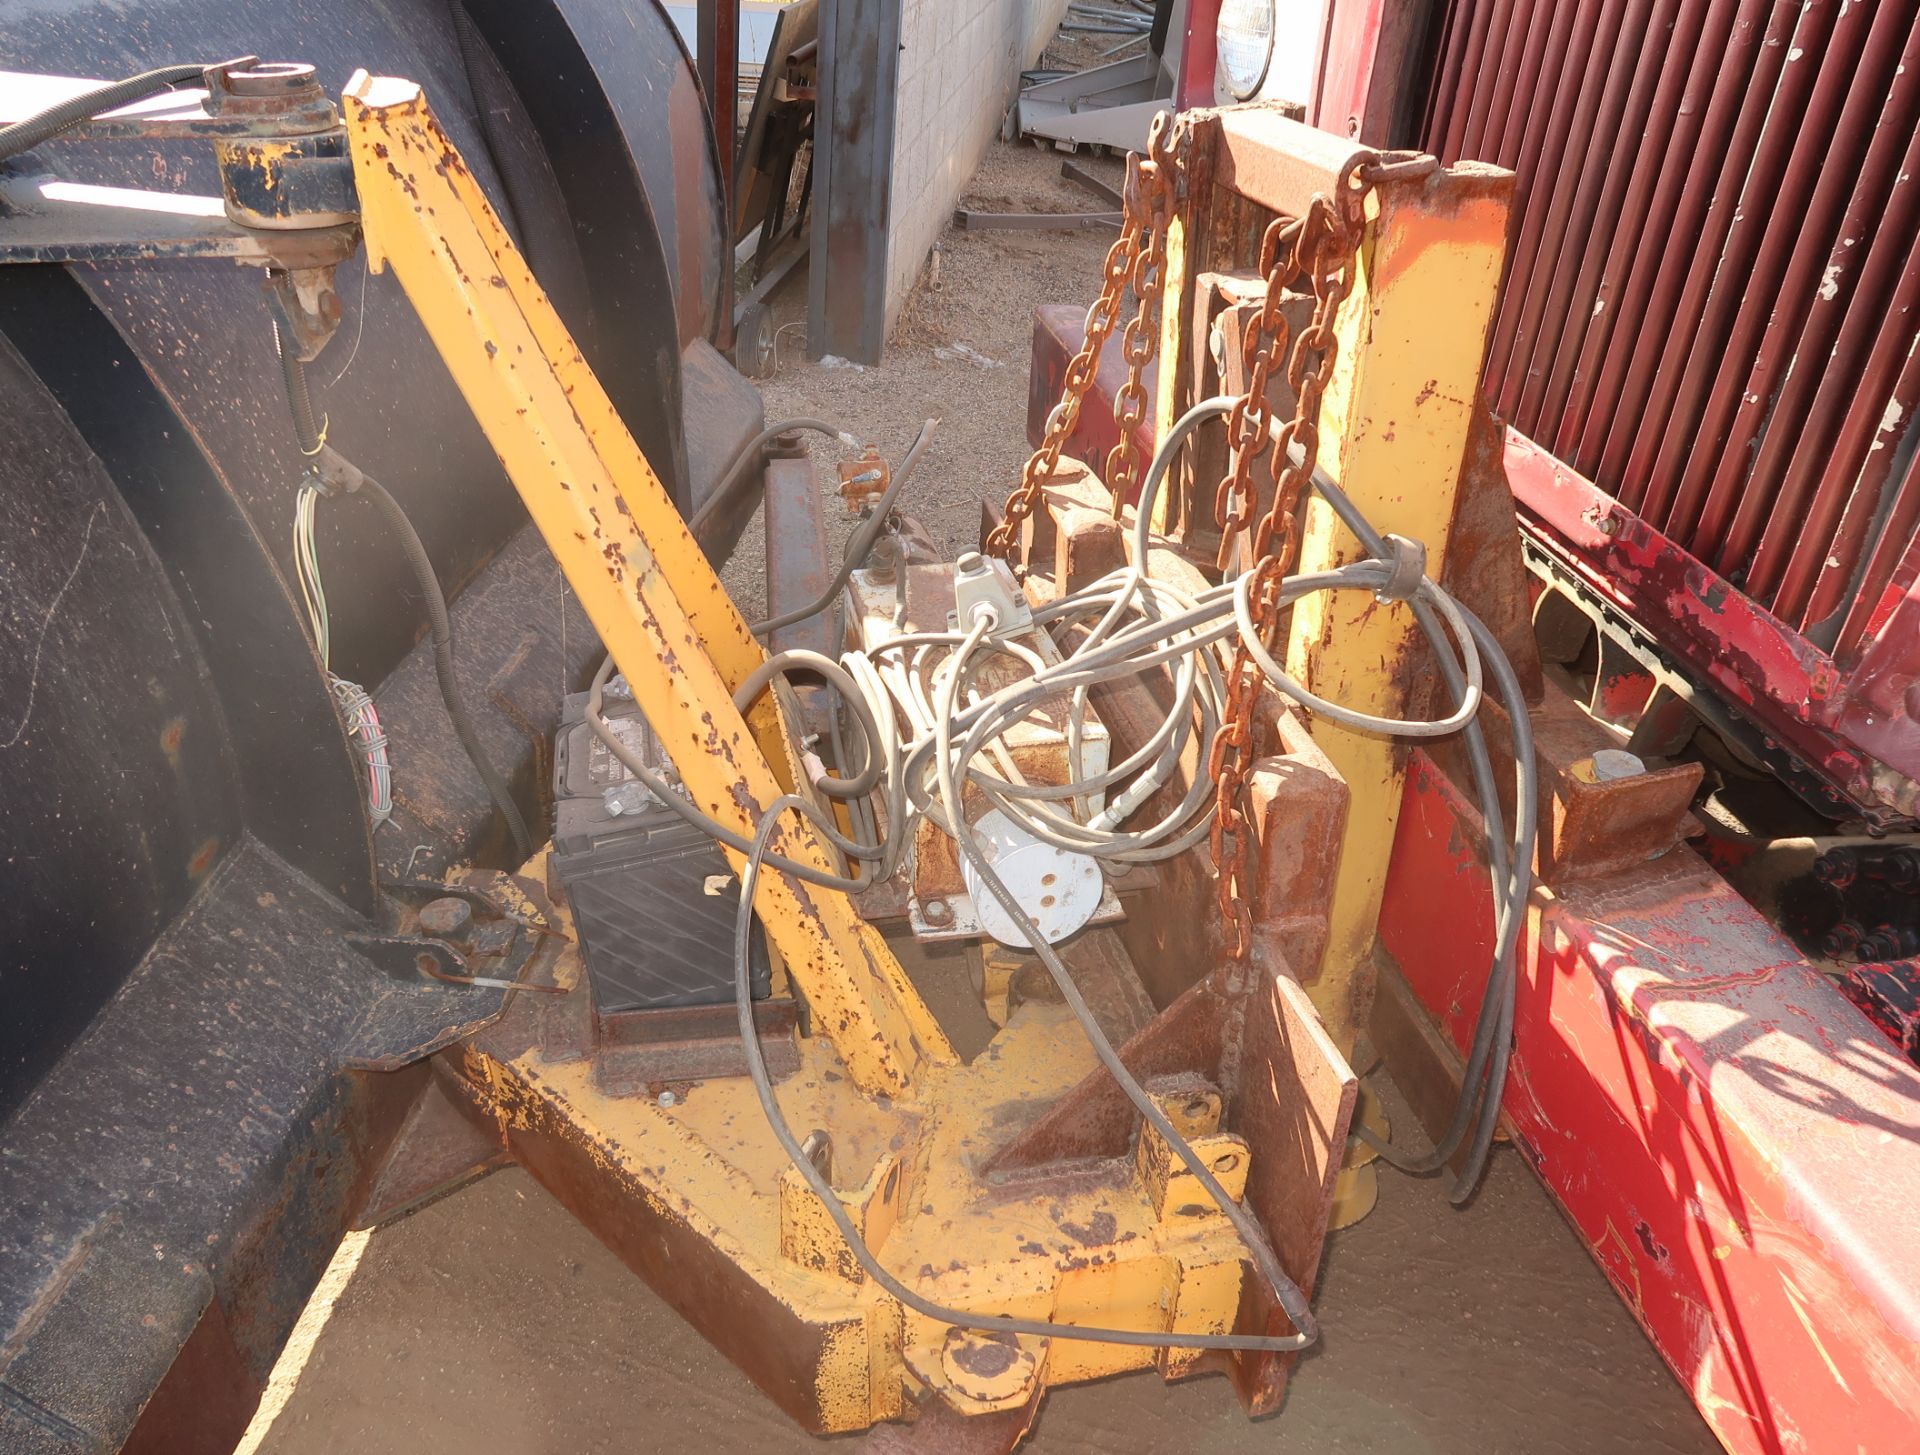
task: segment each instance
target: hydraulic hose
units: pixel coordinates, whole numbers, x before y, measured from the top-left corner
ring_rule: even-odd
[[[157,68],[70,98],[37,114],[0,129],[0,163],[24,153],[97,116],[189,82],[202,81],[209,67],[201,63]]]
[[[453,653],[453,632],[444,596],[427,550],[402,507],[375,478],[364,476],[358,492],[371,499],[402,546],[428,610],[436,678],[447,715],[468,758],[505,821],[522,861],[531,856],[535,846],[524,818],[507,785],[489,759],[465,705],[456,674]]]

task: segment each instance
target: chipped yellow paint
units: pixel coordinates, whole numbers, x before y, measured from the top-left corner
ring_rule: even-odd
[[[394,272],[589,617],[626,676],[693,798],[707,813],[750,837],[763,807],[779,796],[790,737],[773,706],[757,734],[731,703],[733,689],[763,657],[675,509],[414,84],[362,74],[351,81],[343,99],[370,267]],[[953,1060],[951,1047],[878,934],[856,916],[845,897],[769,872],[756,904],[763,923],[854,1081],[867,1091],[904,1094],[924,1068]],[[823,869],[838,867],[810,827],[789,819],[772,843],[776,852]],[[728,849],[737,873],[743,857]]]
[[[1178,361],[1190,358],[1190,341],[1183,335],[1192,322],[1186,298],[1193,285],[1193,252],[1189,242],[1187,211],[1176,206],[1170,215],[1165,233],[1162,266],[1162,307],[1155,395],[1152,437],[1156,444],[1168,438],[1181,407]],[[1172,502],[1177,492],[1171,479],[1155,498],[1152,525],[1155,531],[1164,533],[1168,527]],[[1173,474],[1187,467],[1185,455],[1169,469]],[[1196,357],[1189,362],[1196,376],[1203,366]],[[1203,500],[1200,510],[1210,510],[1210,501]],[[1143,479],[1148,461],[1140,462]]]
[[[1469,164],[1416,180],[1385,183],[1373,193],[1356,286],[1337,316],[1338,357],[1321,412],[1321,462],[1376,528],[1425,542],[1430,576],[1441,572],[1501,274],[1512,189],[1512,174]],[[1312,733],[1349,787],[1350,799],[1322,976],[1308,989],[1338,1048],[1351,1051],[1368,998],[1364,984],[1402,792],[1402,750],[1395,742],[1315,718]],[[1287,670],[1316,693],[1368,713],[1395,716],[1421,704],[1405,664],[1419,630],[1405,606],[1377,603],[1369,592],[1342,592],[1310,596],[1294,607],[1288,645]],[[1317,573],[1364,556],[1359,544],[1316,496],[1308,507],[1298,570]]]
[[[970,1171],[993,1146],[1097,1066],[1083,1033],[1064,1006],[1034,1002],[1020,1005],[991,1047],[970,1065],[929,1066],[912,1099],[883,1104],[856,1088],[835,1050],[820,1037],[798,1041],[800,1067],[777,1084],[776,1094],[797,1135],[822,1127],[832,1136],[833,1181],[886,1268],[928,1299],[967,1310],[1145,1330],[1220,1331],[1238,1308],[1245,1255],[1230,1225],[1220,1215],[1161,1217],[1144,1177],[1064,1192],[1057,1181],[1031,1194],[983,1185]],[[482,1037],[462,1070],[507,1122],[563,1127],[604,1175],[717,1251],[805,1323],[823,1332],[813,1388],[827,1430],[855,1430],[900,1414],[902,1389],[937,1369],[948,1325],[904,1311],[865,1276],[849,1278],[852,1259],[775,1142],[744,1077],[694,1083],[673,1105],[601,1091],[588,1061],[547,1060],[539,1050],[495,1057]],[[1049,1386],[1157,1366],[1154,1348],[1050,1339],[1040,1375]],[[803,1198],[816,1216],[793,1218]]]

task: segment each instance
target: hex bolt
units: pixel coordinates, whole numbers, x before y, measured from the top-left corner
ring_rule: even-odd
[[[672,1108],[677,1104],[679,1099],[676,1093],[671,1089],[664,1089],[658,1094],[657,1103],[661,1108]]]
[[[1857,856],[1844,849],[1832,849],[1821,855],[1813,865],[1813,877],[1818,881],[1840,889],[1850,886],[1857,878],[1859,866]]]
[[[933,898],[923,902],[921,906],[922,917],[929,925],[945,925],[952,921],[953,915],[951,907],[945,899]]]

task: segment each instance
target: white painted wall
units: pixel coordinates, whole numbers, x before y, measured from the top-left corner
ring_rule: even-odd
[[[890,329],[925,265],[931,249],[949,222],[956,203],[1016,95],[1019,72],[1034,63],[1064,16],[1067,0],[902,0],[885,315]]]

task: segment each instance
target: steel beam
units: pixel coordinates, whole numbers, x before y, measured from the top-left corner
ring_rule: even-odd
[[[821,0],[818,91],[814,137],[814,185],[807,339],[812,357],[834,354],[863,364],[877,364],[884,350],[901,0]]]
[[[1920,1219],[1920,1072],[1753,908],[1691,850],[1680,846],[1646,863],[1536,891],[1529,929],[1522,938],[1513,1063],[1504,1103],[1516,1143],[1725,1447],[1736,1455],[1909,1448],[1920,1394]],[[1394,848],[1380,942],[1454,1047],[1466,1046],[1491,957],[1492,906],[1482,866],[1482,822],[1466,796],[1423,752],[1415,752]]]
[[[1464,164],[1408,180],[1382,182],[1374,191],[1355,287],[1336,318],[1337,360],[1321,412],[1321,463],[1377,529],[1426,542],[1429,575],[1443,573],[1502,267],[1514,176],[1498,169]],[[1401,794],[1400,750],[1389,741],[1316,718],[1313,733],[1348,785],[1351,797],[1324,971],[1313,990],[1338,1044],[1350,1047],[1365,1019],[1366,978]],[[1325,593],[1295,606],[1288,643],[1287,669],[1313,691],[1361,711],[1390,716],[1421,710],[1427,698],[1417,666],[1426,660],[1410,611],[1360,593]],[[1307,507],[1298,570],[1326,572],[1365,553],[1317,497]],[[1300,150],[1305,158],[1338,155],[1338,145]]]

